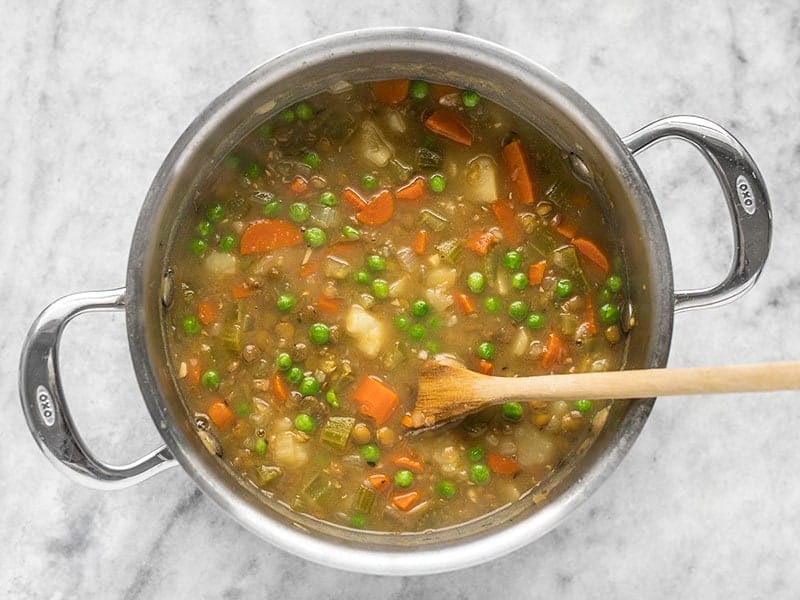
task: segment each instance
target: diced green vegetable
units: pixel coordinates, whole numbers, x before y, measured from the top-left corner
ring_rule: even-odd
[[[346,447],[355,423],[355,418],[351,417],[333,416],[328,418],[321,432],[320,437],[321,441],[336,450],[343,452]]]
[[[526,250],[530,250],[530,254],[535,255],[541,258],[545,259],[549,258],[554,251],[559,247],[559,243],[550,229],[544,226],[538,226],[535,230],[529,237],[525,245]]]
[[[423,226],[428,229],[435,232],[440,232],[448,225],[448,219],[430,209],[424,209],[420,211],[420,220]]]
[[[579,323],[579,319],[578,315],[570,313],[561,313],[559,316],[559,329],[564,336],[571,337],[575,337]]]
[[[375,491],[371,486],[364,485],[362,484],[358,489],[355,496],[352,509],[358,513],[366,514],[369,513],[374,503],[375,497],[376,496]]]
[[[440,169],[442,163],[442,158],[440,154],[430,149],[421,147],[416,150],[416,164],[419,169],[428,171]]]
[[[319,473],[313,478],[309,482],[302,490],[302,494],[308,499],[318,504],[324,502],[327,496],[333,491],[334,487],[333,483],[329,477],[323,473]]]
[[[282,475],[282,469],[276,466],[258,465],[255,470],[257,479],[259,485],[266,485]]]
[[[241,328],[237,325],[233,325],[228,327],[224,328],[220,336],[224,347],[230,351],[239,354],[241,351]]]
[[[435,245],[436,252],[438,252],[442,259],[453,265],[457,265],[459,262],[462,255],[463,245],[459,239],[455,238],[451,238],[443,241]]]

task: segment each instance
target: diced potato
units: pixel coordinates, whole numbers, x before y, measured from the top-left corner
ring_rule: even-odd
[[[382,321],[371,314],[360,305],[355,304],[350,307],[345,317],[345,328],[348,334],[353,337],[357,348],[368,357],[374,358],[378,355],[385,344],[388,336],[387,327]]]
[[[442,312],[452,305],[454,301],[452,294],[449,294],[443,286],[434,288],[430,288],[425,291],[425,297],[433,309],[438,312]]]
[[[389,284],[389,297],[394,298],[399,298],[409,294],[412,285],[411,278],[407,274]]]
[[[294,431],[285,431],[276,435],[270,446],[272,450],[275,463],[286,468],[298,468],[303,466],[308,462],[310,455],[309,447]]]
[[[552,440],[550,435],[533,427],[521,426],[516,429],[515,433],[517,440],[517,460],[521,468],[541,467],[555,464],[559,456],[557,445]]]
[[[204,263],[205,268],[209,271],[212,276],[231,275],[236,273],[237,267],[237,257],[232,254],[220,252],[211,252],[206,257]]]
[[[377,167],[382,167],[386,166],[394,155],[394,149],[385,138],[376,124],[369,120],[365,120],[362,124],[360,131],[361,148],[362,156]]]
[[[438,287],[451,288],[455,285],[457,274],[456,269],[448,266],[432,268],[427,274],[425,282],[429,288],[436,288]]]
[[[386,113],[386,122],[389,128],[393,131],[397,133],[402,134],[406,132],[407,128],[405,121],[403,117],[399,112],[393,110]]]
[[[513,356],[518,357],[523,356],[528,350],[530,343],[530,338],[527,330],[523,327],[519,327],[511,343],[510,350]]]
[[[488,155],[480,155],[469,162],[466,171],[466,180],[470,188],[470,192],[466,197],[467,199],[478,203],[485,204],[495,202],[498,198],[498,192],[496,172],[497,168],[495,162]]]
[[[347,278],[351,271],[351,266],[347,261],[335,256],[327,256],[324,265],[324,269],[326,277],[341,280]]]

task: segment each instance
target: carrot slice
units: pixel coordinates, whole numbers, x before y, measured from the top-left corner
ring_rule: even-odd
[[[530,285],[540,285],[543,280],[546,267],[546,261],[541,261],[536,263],[532,263],[529,267],[528,279]]]
[[[413,420],[410,413],[405,413],[401,419],[401,424],[405,427],[410,429],[413,428]]]
[[[410,80],[406,79],[393,79],[380,81],[371,82],[370,87],[376,100],[386,104],[399,104],[407,97],[410,84]]]
[[[361,210],[367,206],[367,202],[362,198],[360,194],[351,188],[348,187],[343,190],[342,195],[342,200],[348,205],[355,210]]]
[[[275,373],[272,379],[272,386],[274,395],[279,401],[284,402],[289,398],[289,392],[286,383],[279,373]]]
[[[389,479],[387,475],[381,473],[379,474],[375,474],[368,476],[367,480],[370,486],[377,491],[380,491],[386,488],[389,482]]]
[[[308,189],[308,183],[306,179],[300,176],[296,176],[290,184],[290,190],[294,195],[299,196],[305,193]]]
[[[412,244],[412,249],[416,254],[420,255],[424,254],[427,246],[428,235],[426,231],[422,230],[415,234],[415,238]]]
[[[575,238],[571,242],[577,250],[586,258],[600,269],[603,273],[607,275],[610,267],[608,259],[599,247],[593,242],[585,238]]]
[[[510,245],[515,246],[519,244],[522,240],[522,234],[517,222],[515,213],[512,207],[509,203],[502,201],[498,201],[491,204],[491,207],[500,227],[502,230],[506,240]]]
[[[198,318],[203,325],[208,325],[216,321],[217,317],[217,309],[215,304],[205,301],[198,302]]]
[[[482,231],[477,231],[472,233],[467,237],[465,245],[470,249],[482,256],[486,255],[491,247],[496,242],[495,238],[491,233]]]
[[[301,265],[299,269],[299,276],[304,279],[315,273],[319,269],[320,263],[317,261],[310,261],[305,264]]]
[[[493,363],[484,359],[479,359],[477,365],[477,371],[482,374],[487,375],[493,375]]]
[[[591,295],[587,294],[584,298],[585,309],[584,316],[584,322],[586,326],[586,332],[591,335],[598,333],[598,328],[594,310],[594,306]]]
[[[473,134],[463,121],[459,115],[448,109],[437,109],[426,118],[424,124],[432,132],[464,145],[471,146],[473,139]]]
[[[395,192],[395,198],[400,201],[418,201],[424,197],[426,190],[425,178],[418,176],[409,183],[399,188]]]
[[[390,461],[396,466],[405,468],[417,473],[422,473],[424,469],[423,463],[419,460],[408,454],[399,454],[391,457]]]
[[[336,315],[341,309],[341,304],[338,299],[329,297],[322,294],[317,298],[316,307],[318,312],[329,315]]]
[[[576,230],[574,225],[566,221],[563,220],[553,227],[553,230],[569,240],[572,241],[576,234]]]
[[[363,376],[357,385],[353,393],[353,399],[359,405],[361,413],[373,419],[379,426],[385,423],[390,417],[399,404],[399,399],[396,393],[377,378],[373,376]]]
[[[552,331],[548,334],[541,358],[541,367],[548,369],[557,364],[563,361],[567,349],[564,340],[556,333]]]
[[[459,92],[459,89],[455,87],[449,85],[437,83],[431,83],[429,87],[429,95],[432,100],[438,101],[441,97],[455,93]]]
[[[487,464],[492,472],[502,475],[513,475],[519,471],[519,466],[516,460],[496,454],[490,453],[487,456]]]
[[[455,298],[457,303],[462,312],[467,315],[474,314],[476,310],[471,298],[465,293],[456,293]]]
[[[208,406],[207,413],[209,418],[217,428],[224,429],[231,425],[235,419],[235,413],[221,400],[215,400]]]
[[[517,139],[503,146],[502,154],[512,185],[513,197],[521,202],[525,204],[531,204],[535,202],[533,186],[525,151],[520,140]]]
[[[392,497],[392,503],[400,510],[405,512],[411,509],[418,501],[420,497],[420,493],[416,491],[412,491],[396,495]]]
[[[394,212],[394,198],[392,194],[389,190],[382,190],[371,198],[368,204],[357,213],[356,218],[358,221],[367,225],[376,226],[382,225],[390,220]]]
[[[254,290],[248,286],[245,282],[241,282],[232,286],[231,290],[231,294],[234,300],[242,299],[250,296],[253,294]]]
[[[276,249],[293,246],[302,242],[302,235],[300,229],[291,223],[277,219],[254,221],[244,231],[240,240],[240,254],[245,255],[271,251]]]

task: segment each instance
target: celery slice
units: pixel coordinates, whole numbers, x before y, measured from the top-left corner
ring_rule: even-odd
[[[333,416],[328,419],[321,433],[321,441],[337,451],[344,451],[355,423],[355,418],[347,417]]]

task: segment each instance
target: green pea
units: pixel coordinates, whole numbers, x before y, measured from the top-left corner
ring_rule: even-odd
[[[526,323],[527,327],[534,330],[540,329],[544,326],[545,322],[544,316],[540,313],[531,313],[527,318]]]
[[[310,210],[306,203],[299,202],[294,202],[289,207],[289,215],[292,220],[296,222],[303,222],[307,220],[310,216]]]
[[[311,433],[314,429],[316,425],[315,419],[310,415],[306,413],[299,413],[294,420],[294,424],[295,428],[302,432],[307,433]]]
[[[336,206],[338,201],[336,195],[332,192],[326,191],[321,194],[319,199],[320,203],[324,206],[331,207]]]
[[[560,279],[556,284],[556,293],[558,297],[563,299],[568,297],[572,294],[573,288],[573,282],[569,279]]]
[[[326,325],[322,323],[315,323],[309,327],[309,336],[312,342],[319,345],[326,344],[330,338],[330,328]]]
[[[308,166],[313,169],[317,168],[321,164],[321,159],[318,153],[314,151],[308,151],[303,154],[302,162]]]
[[[406,488],[410,487],[413,483],[414,477],[413,473],[409,470],[405,469],[402,469],[397,471],[394,475],[394,481],[395,485],[401,488]]]
[[[256,179],[261,177],[263,172],[261,168],[255,163],[250,163],[252,164],[248,165],[244,172],[245,177],[252,180]]]
[[[278,296],[276,300],[276,305],[278,309],[282,312],[287,312],[291,310],[295,305],[297,300],[293,294],[289,293],[283,293]]]
[[[527,288],[529,283],[528,277],[522,272],[517,272],[512,276],[511,281],[511,286],[518,290],[523,290]]]
[[[336,394],[333,389],[326,390],[325,398],[326,402],[333,408],[339,408],[339,402]]]
[[[418,341],[422,340],[426,335],[427,331],[424,325],[418,324],[414,324],[409,327],[408,332],[409,338],[413,340]]]
[[[467,277],[467,285],[470,290],[474,293],[480,293],[484,290],[485,284],[485,276],[480,272],[471,272]]]
[[[224,217],[224,210],[220,203],[213,203],[208,207],[207,212],[207,217],[210,222],[214,223],[222,221]]]
[[[382,279],[375,279],[372,283],[372,291],[374,296],[378,299],[384,299],[388,297],[389,293],[389,285],[387,281]]]
[[[416,80],[411,82],[409,91],[409,95],[413,98],[420,100],[426,98],[429,92],[429,84],[424,81]]]
[[[502,405],[502,414],[505,419],[516,422],[521,420],[523,415],[523,409],[522,405],[518,402],[507,402]]]
[[[366,259],[366,263],[368,268],[373,271],[383,271],[386,267],[386,259],[379,255],[369,255]]]
[[[284,352],[279,354],[276,359],[276,365],[279,370],[284,371],[288,371],[293,366],[293,362],[290,355]]]
[[[363,270],[360,270],[355,273],[354,278],[356,282],[362,285],[370,283],[371,279],[370,274]]]
[[[307,245],[312,248],[318,248],[327,242],[327,236],[325,231],[318,227],[312,227],[305,230],[304,234],[304,239]]]
[[[498,312],[500,307],[500,303],[498,299],[494,297],[490,296],[484,300],[484,307],[487,312],[492,314]]]
[[[444,175],[436,173],[430,176],[429,181],[429,186],[432,191],[436,193],[440,193],[444,191],[447,183]]]
[[[286,376],[288,381],[291,383],[299,383],[303,376],[303,372],[300,368],[295,366],[295,367],[290,368]]]
[[[418,299],[413,301],[410,307],[411,314],[417,317],[423,317],[427,315],[429,311],[429,305],[424,299]]]
[[[472,482],[479,484],[484,484],[490,482],[490,472],[487,466],[481,463],[471,465],[469,475]]]
[[[361,457],[369,464],[374,466],[379,461],[381,452],[377,445],[369,443],[362,446],[361,451]]]
[[[575,409],[584,414],[589,412],[592,410],[593,404],[591,400],[585,399],[579,399],[574,402],[573,405]]]
[[[362,177],[361,185],[364,190],[369,191],[375,191],[378,187],[378,181],[376,177],[371,174],[367,174]]]
[[[210,390],[214,390],[219,387],[220,379],[219,375],[216,371],[212,370],[208,370],[202,373],[201,379],[201,383],[203,387]]]
[[[599,314],[601,321],[605,324],[612,325],[618,322],[619,316],[619,312],[618,307],[614,304],[605,304],[599,307]]]
[[[350,527],[357,529],[364,529],[366,526],[366,516],[361,513],[357,513],[350,516]]]
[[[262,205],[262,214],[265,216],[270,218],[276,216],[279,212],[281,208],[281,204],[279,201],[273,200]]]
[[[429,353],[434,354],[438,354],[441,350],[441,344],[434,340],[429,340],[426,345],[426,349]]]
[[[361,233],[358,229],[354,227],[349,225],[342,226],[341,232],[344,238],[350,241],[356,241],[360,239]]]
[[[623,283],[622,278],[618,275],[612,275],[608,277],[605,285],[607,289],[613,293],[617,293],[621,291]]]
[[[206,252],[207,248],[207,244],[204,240],[198,239],[193,239],[190,244],[190,248],[193,254],[197,256],[202,256]]]
[[[455,484],[447,480],[439,480],[436,485],[436,491],[438,495],[442,498],[446,500],[450,500],[456,495],[457,489]]]
[[[477,106],[480,101],[480,97],[475,91],[469,90],[464,90],[461,95],[462,104],[467,108],[473,108]]]
[[[433,330],[440,328],[443,324],[442,318],[438,315],[433,315],[427,320],[426,324],[427,328]]]
[[[494,345],[490,342],[483,342],[477,346],[476,352],[479,357],[485,360],[492,360],[495,355],[495,349]]]
[[[287,108],[282,111],[279,115],[279,119],[286,124],[290,124],[294,122],[295,118],[295,114],[292,110]]]
[[[312,119],[314,115],[314,110],[307,102],[301,102],[295,106],[295,113],[298,119],[304,121],[308,121]]]
[[[234,249],[236,244],[236,240],[235,236],[230,234],[226,234],[221,237],[219,243],[220,248],[224,251],[228,252]]]
[[[273,127],[268,123],[264,123],[258,130],[259,135],[264,138],[267,139],[271,138],[273,134]]]
[[[258,437],[255,442],[254,447],[257,454],[261,456],[265,455],[267,450],[267,443],[264,438]]]
[[[482,460],[484,456],[484,450],[482,446],[475,446],[468,449],[467,454],[468,457],[471,462],[478,462]]]
[[[242,401],[237,403],[234,409],[237,416],[241,418],[246,418],[250,415],[251,411],[250,404],[246,401]]]
[[[213,231],[213,225],[208,221],[203,220],[197,226],[196,231],[198,235],[202,238],[208,238]]]
[[[508,308],[508,314],[513,320],[518,322],[524,320],[528,312],[528,308],[526,303],[522,301],[515,301],[510,304]]]
[[[231,154],[226,157],[224,161],[225,166],[231,169],[238,169],[242,160],[238,156]]]
[[[606,304],[612,301],[612,294],[609,289],[605,288],[598,293],[598,305]]]
[[[197,334],[201,330],[201,326],[197,318],[193,316],[185,316],[182,321],[182,326],[185,333],[192,335]]]
[[[503,258],[503,263],[506,268],[511,271],[516,271],[520,269],[522,264],[522,255],[517,251],[513,251],[506,252]]]
[[[402,315],[398,315],[394,321],[395,325],[398,329],[402,331],[406,330],[409,326],[409,322],[408,318]]]
[[[300,382],[298,388],[299,392],[304,396],[315,396],[320,390],[320,384],[315,377],[305,376]]]

